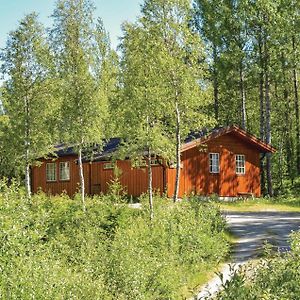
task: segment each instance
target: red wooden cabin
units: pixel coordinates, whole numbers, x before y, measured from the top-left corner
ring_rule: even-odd
[[[192,193],[202,195],[216,194],[222,197],[235,197],[240,195],[249,194],[259,197],[261,193],[260,188],[260,154],[275,153],[275,148],[261,141],[254,136],[235,126],[215,129],[208,133],[202,131],[188,138],[181,148],[181,172],[179,196],[188,195]],[[65,192],[72,197],[78,190],[79,180],[77,160],[77,155],[73,152],[71,147],[66,150],[58,149],[56,159],[43,159],[41,165],[32,168],[32,184],[33,192],[40,190],[52,194],[57,194]],[[107,192],[108,185],[114,175],[114,163],[110,160],[113,152],[117,150],[119,143],[119,139],[112,139],[107,143],[102,152],[97,155],[93,161],[85,161],[84,166],[84,171],[87,194],[93,195]],[[120,181],[129,196],[138,196],[148,191],[148,177],[147,167],[134,167],[130,160],[116,160],[116,165],[121,170]],[[153,157],[153,188],[162,193],[165,192],[170,198],[173,194],[174,190],[176,169],[163,163]]]

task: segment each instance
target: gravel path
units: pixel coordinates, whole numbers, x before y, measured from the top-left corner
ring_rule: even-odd
[[[238,238],[238,240],[233,251],[232,259],[232,263],[225,266],[221,272],[223,275],[223,281],[230,280],[230,268],[237,268],[248,261],[260,255],[263,250],[263,246],[266,241],[272,245],[276,249],[280,251],[289,251],[289,246],[288,241],[290,233],[300,229],[300,213],[268,211],[266,212],[236,212],[228,211],[222,213],[226,218],[228,226],[233,234]],[[194,299],[208,299],[218,291],[222,284],[221,279],[217,276],[210,281]]]

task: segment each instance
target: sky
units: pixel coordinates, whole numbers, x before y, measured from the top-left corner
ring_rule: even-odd
[[[34,11],[39,14],[39,19],[46,27],[50,27],[52,20],[48,17],[52,14],[56,1],[57,0],[0,0],[0,48],[5,47],[7,36],[9,32],[16,29],[18,25],[18,21],[23,18],[26,14]],[[140,0],[93,0],[97,8],[95,12],[95,17],[101,17],[104,23],[106,29],[110,34],[112,45],[115,49],[118,43],[118,38],[121,34],[121,24],[125,21],[134,21],[139,14],[140,10],[140,4],[144,1]]]

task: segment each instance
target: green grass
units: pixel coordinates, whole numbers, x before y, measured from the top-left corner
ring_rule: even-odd
[[[234,211],[246,212],[269,211],[273,211],[300,212],[300,198],[296,197],[288,196],[281,196],[274,198],[257,198],[253,199],[249,198],[245,199],[240,199],[235,201],[225,202],[220,202],[219,204],[221,210]]]
[[[180,296],[181,295],[182,299],[189,299],[191,298],[199,292],[203,286],[209,282],[216,274],[218,272],[222,269],[223,263],[216,265],[212,264],[208,265],[204,268],[199,269],[199,271],[192,274],[188,279],[188,284],[184,285],[179,292]]]

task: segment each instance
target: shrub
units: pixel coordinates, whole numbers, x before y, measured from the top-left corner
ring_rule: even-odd
[[[291,244],[292,252],[283,255],[278,253],[274,258],[261,259],[256,265],[250,265],[244,270],[240,272],[236,272],[230,283],[226,285],[224,291],[219,295],[218,299],[231,300],[235,299],[256,300],[277,300],[295,300],[300,299],[300,231],[291,235]]]
[[[174,205],[170,200],[155,198],[155,220],[150,224],[147,208],[137,209],[130,208],[123,202],[113,203],[112,198],[107,202],[107,197],[100,196],[87,200],[87,214],[82,212],[80,201],[70,199],[65,195],[49,197],[42,193],[34,196],[30,201],[26,199],[23,190],[14,184],[10,189],[4,184],[0,184],[0,222],[1,226],[0,239],[0,299],[155,299],[181,299],[180,289],[188,284],[195,273],[202,270],[207,266],[216,264],[228,253],[228,246],[223,233],[224,223],[217,208],[196,199]]]

